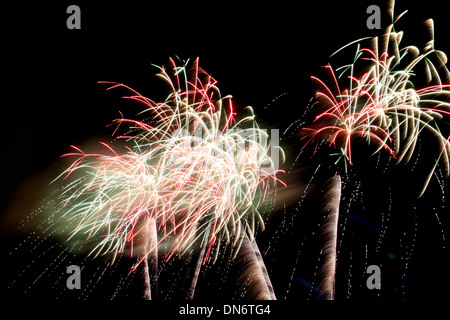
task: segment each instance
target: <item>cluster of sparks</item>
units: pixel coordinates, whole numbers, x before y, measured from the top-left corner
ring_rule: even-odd
[[[110,83],[110,88],[123,87],[132,92],[127,98],[142,104],[152,121],[141,121],[121,118],[116,120],[117,130],[122,123],[130,129],[126,135],[116,136],[127,143],[126,152],[118,152],[109,144],[103,143],[106,153],[86,153],[72,145],[75,151],[64,155],[78,157],[59,177],[75,177],[63,190],[60,198],[64,216],[77,224],[69,237],[96,240],[91,252],[94,256],[112,253],[114,257],[129,245],[132,251],[135,239],[146,232],[151,222],[156,225],[158,237],[157,247],[164,241],[170,244],[167,259],[175,253],[183,254],[196,242],[208,247],[205,262],[209,257],[211,246],[218,245],[223,240],[234,245],[239,249],[240,234],[248,229],[253,234],[258,227],[263,229],[264,223],[258,208],[268,193],[276,186],[278,169],[274,165],[269,155],[270,144],[266,132],[258,127],[252,110],[249,106],[249,115],[236,122],[231,96],[222,98],[213,78],[198,67],[198,58],[188,71],[187,64],[180,67],[171,59],[171,69],[160,68],[159,74],[171,87],[170,93],[164,102],[155,102],[122,84]],[[142,260],[152,251],[157,248],[147,248]]]
[[[424,131],[429,131],[441,147],[439,158],[427,178],[421,193],[425,190],[439,161],[443,161],[448,175],[450,151],[449,137],[445,136],[439,128],[438,121],[450,114],[450,85],[448,81],[448,71],[445,66],[447,59],[444,53],[434,48],[434,40],[430,41],[422,52],[415,46],[399,47],[404,32],[395,32],[394,21],[381,38],[376,37],[371,40],[371,48],[361,48],[362,39],[348,45],[357,44],[356,54],[351,64],[345,65],[335,70],[330,64],[325,67],[332,79],[329,84],[316,77],[311,77],[319,86],[316,96],[321,111],[315,118],[313,125],[305,129],[302,139],[307,139],[306,145],[321,141],[327,141],[332,145],[340,149],[340,157],[352,164],[352,142],[357,139],[364,140],[375,149],[374,154],[383,149],[387,151],[398,161],[409,161],[418,142],[419,135]],[[424,65],[426,85],[418,89],[414,81],[418,65]],[[342,77],[349,80],[342,91],[339,81]],[[428,27],[433,33],[433,21],[427,20]],[[356,70],[368,70],[359,76]]]

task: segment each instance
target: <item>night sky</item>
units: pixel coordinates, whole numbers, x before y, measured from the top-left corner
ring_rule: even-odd
[[[0,204],[3,219],[1,229],[4,275],[1,288],[10,298],[20,301],[40,299],[77,301],[77,292],[67,292],[62,295],[51,285],[63,277],[68,258],[46,280],[33,282],[58,255],[54,239],[47,239],[38,250],[28,252],[37,242],[23,240],[29,236],[17,228],[20,221],[34,210],[48,183],[60,169],[58,159],[72,145],[82,145],[88,141],[98,142],[112,133],[113,128],[106,126],[122,112],[131,118],[139,108],[121,98],[123,91],[109,91],[97,81],[112,81],[123,83],[156,100],[166,97],[160,81],[154,75],[159,71],[151,64],[168,66],[169,57],[185,60],[199,58],[200,66],[215,78],[223,96],[231,93],[238,110],[251,104],[262,128],[279,128],[281,134],[294,121],[301,117],[315,91],[309,77],[321,75],[331,53],[353,40],[380,35],[389,22],[386,15],[387,3],[383,1],[311,1],[287,5],[279,2],[259,2],[254,5],[225,3],[202,5],[185,2],[181,4],[138,4],[128,1],[117,4],[60,1],[56,4],[8,5],[3,30],[3,64],[5,85],[3,89],[1,166],[3,189]],[[432,146],[425,135],[418,160],[406,165],[395,166],[388,155],[370,157],[364,145],[355,155],[355,164],[343,178],[344,184],[339,223],[339,249],[336,278],[336,301],[445,300],[450,279],[445,261],[449,248],[449,179],[442,188],[435,178],[423,198],[416,198]],[[321,300],[315,289],[319,281],[316,276],[321,245],[317,204],[324,181],[340,169],[324,150],[311,157],[304,156],[294,162],[302,146],[297,133],[281,137],[280,145],[285,148],[287,159],[284,168],[291,171],[280,178],[292,185],[285,208],[279,205],[267,222],[267,228],[257,239],[278,298],[292,303]],[[435,47],[450,54],[448,16],[438,0],[422,2],[396,1],[396,14],[409,10],[398,25],[405,33],[403,45],[411,44],[423,47],[428,40],[422,22],[433,17],[435,25]],[[222,283],[219,274],[227,264],[221,260],[205,269],[199,280],[197,299],[227,300],[236,299],[234,287]],[[104,282],[94,287],[87,300],[107,300],[112,297],[129,262],[125,257]],[[161,299],[180,299],[179,293],[168,294],[176,270],[182,270],[183,260],[170,265],[160,279]],[[381,265],[381,290],[367,290],[365,268],[372,264]],[[72,256],[72,263],[85,263],[86,282],[102,272],[102,262]],[[68,30],[66,9],[72,3],[81,7],[81,30]],[[376,3],[381,9],[381,30],[368,30],[366,7]],[[121,300],[139,299],[139,280],[131,280],[128,288],[121,289],[115,298]],[[310,189],[301,203],[304,187],[313,178]],[[382,231],[384,243],[375,251]],[[48,255],[39,255],[50,247],[53,251]],[[231,269],[230,277],[239,272]],[[15,250],[21,242],[24,248]],[[313,174],[319,163],[321,168]]]

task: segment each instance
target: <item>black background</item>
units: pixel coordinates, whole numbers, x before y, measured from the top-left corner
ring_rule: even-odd
[[[322,66],[328,63],[330,54],[349,42],[362,37],[379,35],[383,30],[369,30],[366,26],[366,8],[371,4],[379,5],[382,12],[382,29],[388,25],[386,1],[312,1],[287,4],[282,2],[230,3],[137,3],[129,1],[117,3],[68,2],[62,1],[56,4],[41,3],[9,5],[3,11],[3,79],[1,168],[3,168],[1,206],[6,214],[14,202],[32,203],[39,195],[40,189],[29,195],[18,189],[36,175],[45,182],[51,175],[38,176],[44,172],[54,173],[49,168],[60,155],[68,151],[70,145],[80,145],[90,138],[112,134],[111,127],[105,127],[122,112],[131,117],[134,111],[120,99],[121,92],[109,92],[99,81],[113,81],[123,83],[150,97],[158,96],[161,87],[154,76],[157,70],[152,64],[167,65],[169,56],[190,59],[200,58],[200,66],[216,79],[223,95],[232,94],[238,107],[253,106],[259,122],[282,131],[293,121],[300,117],[313,94],[310,76],[320,74]],[[442,196],[437,184],[432,185],[427,196],[417,201],[415,195],[414,174],[409,166],[390,171],[388,180],[375,183],[378,172],[370,169],[370,161],[352,169],[364,183],[366,203],[356,209],[372,221],[380,208],[387,208],[387,187],[392,189],[392,224],[389,229],[383,254],[374,255],[373,264],[383,264],[385,268],[381,293],[370,292],[366,287],[363,272],[365,243],[372,247],[376,238],[366,227],[356,222],[349,222],[341,258],[338,262],[336,300],[431,300],[444,298],[449,279],[445,258],[448,254],[448,200],[441,201]],[[266,260],[278,298],[299,301],[318,298],[296,280],[290,284],[290,294],[286,293],[295,258],[301,258],[295,275],[312,282],[317,259],[314,245],[304,247],[297,256],[301,239],[311,239],[311,228],[318,222],[304,213],[315,200],[312,196],[301,208],[298,220],[277,243],[277,249],[268,251]],[[422,47],[426,42],[423,21],[434,18],[436,47],[450,53],[449,24],[441,1],[411,2],[397,1],[395,13],[409,10],[399,26],[405,33],[404,44],[412,44]],[[66,7],[75,3],[81,7],[81,30],[67,30],[66,25]],[[285,217],[280,210],[275,216],[259,239],[261,248],[265,248]],[[3,222],[2,243],[7,253],[22,237],[14,232],[14,224]],[[402,245],[410,245],[416,222],[418,227],[412,259],[406,277],[402,277],[404,266]],[[349,252],[353,252],[355,269],[351,295],[347,295]],[[5,273],[21,268],[27,261],[25,252],[21,258],[8,258]],[[289,144],[285,146],[289,162],[299,153],[301,145],[286,139]],[[296,170],[304,176],[285,178],[290,181],[308,182],[308,171]],[[447,203],[439,213],[442,225],[438,224],[432,208]],[[18,299],[27,299],[20,286],[11,295]],[[296,199],[286,212],[295,216]],[[46,296],[45,288],[30,297]],[[203,298],[212,297],[207,287]]]

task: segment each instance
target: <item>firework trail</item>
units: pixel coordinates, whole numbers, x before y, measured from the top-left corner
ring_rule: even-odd
[[[206,249],[206,245],[202,245],[200,250],[195,266],[190,287],[189,286],[188,296],[188,300],[192,300],[194,296],[197,283],[201,268],[204,258]]]
[[[143,253],[133,269],[143,262],[148,275],[149,265],[147,259],[156,269],[158,247],[164,242],[170,244],[165,259],[170,259],[174,254],[183,255],[196,243],[200,243],[202,253],[199,258],[199,264],[208,262],[212,245],[220,246],[223,241],[239,248],[238,239],[247,231],[254,235],[257,228],[264,229],[264,223],[258,208],[278,181],[276,174],[280,172],[268,154],[270,147],[267,133],[258,127],[251,108],[247,107],[250,114],[239,121],[235,120],[235,112],[230,95],[222,98],[215,80],[199,67],[197,59],[188,71],[186,65],[179,67],[171,60],[171,70],[161,69],[159,76],[171,87],[171,92],[164,102],[156,103],[123,84],[111,83],[109,89],[121,87],[130,91],[131,95],[124,98],[139,102],[144,106],[143,114],[149,114],[152,120],[147,122],[122,118],[115,120],[117,125],[114,136],[121,125],[128,126],[128,134],[116,136],[127,143],[122,152],[103,142],[106,153],[86,153],[73,145],[74,152],[64,155],[78,158],[57,178],[74,178],[64,189],[60,198],[63,218],[77,223],[69,238],[75,241],[74,247],[91,243],[90,256],[111,254],[113,263],[116,256],[128,247],[133,252],[137,238],[142,236],[149,239],[140,249]],[[145,297],[150,298],[150,279],[147,275]],[[193,295],[198,270],[196,270],[190,294]],[[241,226],[249,224],[250,231]]]
[[[450,87],[449,72],[446,66],[447,58],[445,53],[434,48],[432,19],[425,23],[432,37],[422,52],[415,46],[400,47],[403,32],[395,30],[395,23],[405,12],[394,20],[393,3],[391,5],[392,23],[381,37],[371,38],[369,47],[363,47],[362,43],[369,38],[357,40],[336,51],[332,56],[349,47],[356,47],[356,54],[351,62],[336,69],[329,64],[324,67],[331,80],[327,81],[312,76],[312,81],[318,85],[316,93],[316,115],[312,125],[303,128],[301,139],[306,141],[302,150],[308,145],[315,144],[314,154],[317,150],[320,142],[324,141],[340,151],[337,163],[342,159],[347,172],[347,163],[353,166],[353,154],[356,142],[365,142],[372,150],[374,155],[385,149],[398,163],[411,161],[420,136],[426,133],[438,144],[437,159],[428,174],[419,193],[419,197],[423,195],[439,163],[445,166],[445,177],[449,176],[450,136],[446,137],[439,126],[444,123],[443,118],[450,116]],[[321,273],[323,277],[321,288],[328,298],[334,298],[334,278],[336,262],[336,246],[339,200],[335,198],[333,210],[336,216],[328,212],[323,231],[326,239],[323,251],[326,258]],[[330,187],[330,197],[340,196],[340,183],[335,180]],[[329,200],[328,207],[334,201]],[[419,78],[423,70],[424,76]]]
[[[252,283],[265,284],[265,287],[269,293],[269,296],[265,295],[264,299],[267,300],[276,300],[276,298],[272,283],[271,282],[267,269],[264,263],[263,258],[254,237],[248,241],[250,241],[255,255],[258,262],[259,270],[255,271],[257,272],[261,271],[264,281],[257,281],[255,280],[251,281]],[[246,234],[246,238],[248,238],[248,235]],[[260,296],[260,292],[259,295],[257,296]]]
[[[143,250],[144,255],[148,253],[148,259],[144,259],[144,299],[148,300],[152,300],[152,284],[156,285],[158,263],[157,240],[157,232],[156,223],[154,219],[147,219],[146,223],[144,236],[143,238],[147,240]],[[155,294],[157,291],[155,289]]]
[[[241,282],[241,291],[249,298],[256,300],[276,300],[276,297],[269,276],[258,247],[253,237],[250,238],[246,231],[240,235],[242,243],[238,252],[238,259],[242,265],[240,268],[241,273],[238,282]]]
[[[322,232],[325,244],[323,246],[322,252],[324,259],[320,273],[321,278],[323,279],[319,286],[319,291],[326,295],[328,300],[334,300],[334,285],[335,281],[336,259],[337,229],[338,229],[339,206],[341,195],[341,179],[339,175],[336,175],[328,180],[325,184],[322,198],[325,202],[321,211],[325,217],[324,220]]]

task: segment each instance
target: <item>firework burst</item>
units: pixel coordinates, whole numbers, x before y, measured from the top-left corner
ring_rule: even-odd
[[[424,131],[430,132],[440,147],[439,157],[444,164],[448,176],[450,149],[449,140],[440,130],[438,124],[440,120],[450,114],[450,94],[449,73],[446,67],[447,57],[443,52],[435,49],[432,39],[422,52],[415,46],[400,47],[403,32],[396,32],[394,26],[400,16],[388,27],[384,36],[371,39],[371,46],[367,48],[360,47],[363,40],[356,41],[342,48],[338,51],[356,44],[356,53],[351,63],[335,69],[329,63],[325,68],[329,73],[331,81],[327,82],[315,77],[311,77],[318,86],[316,97],[320,110],[316,115],[313,126],[304,129],[303,139],[307,139],[304,145],[324,140],[340,150],[340,158],[352,165],[352,145],[354,140],[364,140],[370,145],[374,146],[374,154],[383,149],[387,151],[399,162],[408,162],[413,155],[420,134]],[[420,81],[417,76],[419,65],[425,70],[425,85],[421,86]],[[436,164],[428,176],[421,192],[421,195],[426,188],[437,164]],[[426,24],[433,34],[433,22],[429,19]],[[343,90],[341,84],[346,78],[348,82]],[[367,70],[359,75],[357,70]]]
[[[164,102],[156,103],[123,84],[111,83],[109,88],[124,87],[132,93],[125,98],[140,102],[144,107],[142,114],[149,114],[152,121],[142,121],[122,118],[115,120],[117,126],[114,135],[122,124],[128,128],[127,134],[116,136],[127,142],[126,153],[117,152],[113,146],[103,143],[106,153],[86,153],[74,146],[74,152],[65,155],[77,158],[59,177],[77,177],[64,188],[60,198],[65,218],[77,222],[69,237],[78,239],[78,246],[88,240],[96,240],[90,253],[95,256],[112,253],[114,257],[129,245],[132,251],[137,238],[145,233],[158,234],[158,239],[151,245],[146,245],[138,265],[164,241],[170,244],[166,259],[177,253],[181,256],[197,241],[206,249],[203,264],[209,259],[212,245],[219,245],[223,239],[237,248],[248,223],[252,235],[258,227],[264,228],[263,218],[257,209],[276,184],[278,170],[268,153],[270,146],[267,133],[258,127],[252,109],[248,107],[249,115],[236,122],[233,104],[230,96],[222,98],[215,80],[198,67],[198,58],[188,71],[187,65],[177,66],[172,59],[170,70],[160,68],[159,76],[170,85],[171,91]]]

